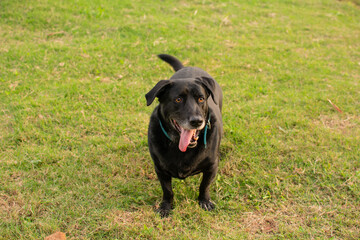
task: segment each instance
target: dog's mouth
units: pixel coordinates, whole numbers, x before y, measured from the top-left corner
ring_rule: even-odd
[[[193,148],[196,147],[197,143],[197,141],[199,138],[199,134],[200,130],[194,129],[185,129],[180,126],[175,120],[172,120],[172,122],[176,130],[179,132],[180,136],[179,147],[180,151],[185,152],[189,146],[189,148]]]

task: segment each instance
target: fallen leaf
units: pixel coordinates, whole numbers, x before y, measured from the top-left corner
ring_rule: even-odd
[[[53,234],[46,237],[45,236],[45,240],[66,240],[66,236],[65,233],[61,232],[57,232]]]

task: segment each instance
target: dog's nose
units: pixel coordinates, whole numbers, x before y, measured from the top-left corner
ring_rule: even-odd
[[[196,128],[201,126],[203,124],[204,120],[200,117],[194,116],[195,117],[191,117],[190,120],[190,124],[191,126]]]

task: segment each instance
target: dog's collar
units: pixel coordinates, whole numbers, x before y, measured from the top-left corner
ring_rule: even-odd
[[[159,118],[159,123],[162,130],[165,136],[171,141],[172,141],[172,140],[164,128],[160,119]]]
[[[210,114],[209,116],[206,126],[205,124],[204,133],[204,145],[206,149],[207,143],[206,138],[207,134],[207,130],[210,129],[211,129],[210,118]],[[167,138],[171,141],[173,140],[171,138],[164,128],[160,119],[159,118],[159,123],[162,131]]]

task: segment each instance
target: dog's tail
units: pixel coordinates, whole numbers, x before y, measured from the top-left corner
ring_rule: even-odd
[[[158,57],[162,60],[166,62],[172,66],[175,72],[183,68],[184,68],[183,64],[176,58],[170,55],[166,54],[159,54]]]

